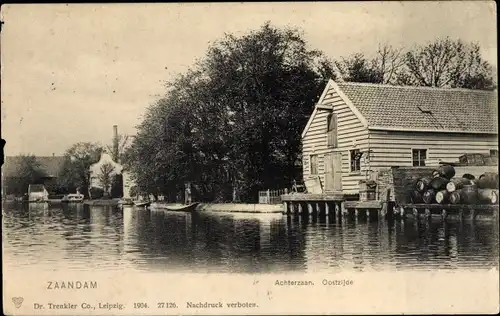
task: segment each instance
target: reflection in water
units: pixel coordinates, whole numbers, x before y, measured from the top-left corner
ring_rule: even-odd
[[[441,268],[448,269],[490,268],[498,266],[498,246],[499,240],[498,225],[492,221],[409,221],[397,221],[393,223],[361,220],[338,223],[332,218],[304,218],[267,214],[188,213],[176,212],[148,211],[131,207],[120,210],[108,207],[90,207],[80,204],[67,204],[50,206],[46,204],[32,204],[21,206],[4,205],[3,235],[4,239],[4,263],[10,268],[34,266],[38,269],[58,270],[63,269],[87,270],[91,269],[172,271],[195,272],[236,272],[245,273],[299,271],[320,272],[335,272],[349,270],[384,270]]]

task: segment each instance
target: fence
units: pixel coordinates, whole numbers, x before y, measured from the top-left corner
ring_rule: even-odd
[[[259,191],[259,204],[279,204],[282,202],[281,199],[281,195],[290,193],[288,189],[281,189],[277,190],[273,190]]]

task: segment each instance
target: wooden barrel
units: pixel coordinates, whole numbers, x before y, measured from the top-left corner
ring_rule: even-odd
[[[460,204],[461,200],[461,198],[460,191],[452,191],[449,196],[449,200],[450,204]]]
[[[429,187],[430,184],[432,180],[432,178],[428,177],[423,177],[425,178],[421,178],[416,181],[416,190],[421,193],[425,192]]]
[[[467,173],[465,174],[461,177],[467,179],[471,180],[475,180],[475,176],[471,174]]]
[[[463,188],[464,185],[469,185],[471,184],[471,180],[464,178],[453,178],[447,183],[446,188],[446,190],[451,193],[462,188]]]
[[[427,204],[431,204],[435,202],[435,191],[432,189],[428,189],[430,190],[425,191],[423,195],[422,196],[423,201]]]
[[[416,204],[420,204],[423,203],[422,195],[419,191],[415,190],[413,190],[410,194],[410,196],[412,203]]]
[[[441,190],[446,189],[446,186],[449,181],[447,178],[441,177],[436,177],[431,180],[430,187],[436,191],[440,191]]]
[[[489,189],[478,189],[478,198],[481,203],[488,204],[497,204],[498,202],[498,195],[496,191],[497,190]]]
[[[498,189],[499,184],[498,181],[498,173],[494,173],[488,172],[486,173],[481,175],[477,181],[477,184],[478,188],[485,189]]]
[[[453,166],[449,165],[441,165],[438,170],[441,177],[443,177],[447,179],[451,179],[452,178],[455,176],[455,170]]]
[[[477,185],[473,184],[469,185],[464,185],[462,189],[460,191],[461,201],[466,204],[474,204],[477,202],[478,194],[478,190]]]
[[[446,204],[449,202],[449,198],[450,194],[447,190],[442,190],[438,192],[437,192],[435,196],[435,199],[438,204]]]

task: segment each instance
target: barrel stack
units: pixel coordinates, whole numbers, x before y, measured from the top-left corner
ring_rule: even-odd
[[[413,204],[498,204],[499,177],[498,173],[488,172],[483,174],[477,179],[470,174],[465,174],[460,177],[456,177],[454,166],[446,165],[442,165],[431,173],[428,177],[419,178],[415,183],[415,187],[408,193]]]

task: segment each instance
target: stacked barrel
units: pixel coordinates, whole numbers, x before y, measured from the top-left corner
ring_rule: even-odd
[[[482,174],[477,180],[472,174],[465,174],[461,177],[455,177],[455,170],[453,166],[443,165],[438,168],[440,169],[435,170],[427,177],[419,178],[415,184],[415,188],[409,193],[413,204],[498,204],[499,174],[489,172]]]

